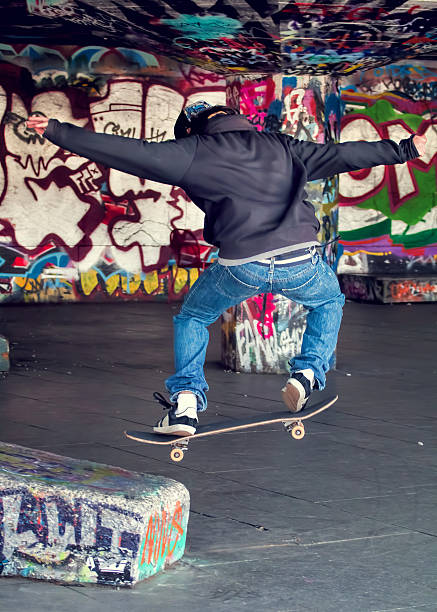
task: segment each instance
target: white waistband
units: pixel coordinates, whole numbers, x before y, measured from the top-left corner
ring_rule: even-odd
[[[301,256],[296,257],[287,259],[279,259],[274,262],[278,265],[281,265],[294,262],[302,261],[308,259],[312,257],[312,253],[308,253]],[[272,258],[274,257],[267,259],[262,259],[258,260],[259,262],[264,263],[270,263]]]

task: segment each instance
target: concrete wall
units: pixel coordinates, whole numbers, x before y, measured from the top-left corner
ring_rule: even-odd
[[[402,165],[376,167],[370,170],[341,174],[339,184],[339,232],[344,250],[339,262],[338,272],[347,274],[402,275],[422,276],[437,273],[437,208],[436,185],[437,143],[435,114],[437,107],[437,63],[412,64],[405,62],[359,73],[342,82],[342,100],[345,104],[345,114],[342,121],[341,140],[376,140],[389,137],[397,141],[415,132],[428,135],[427,155]],[[395,283],[393,297],[400,293]]]
[[[183,105],[194,98],[217,103],[225,103],[225,81],[219,76],[195,67],[175,63],[158,56],[121,48],[87,47],[72,52],[70,48],[0,45],[0,148],[0,300],[24,302],[114,300],[181,299],[214,254],[214,250],[202,240],[203,213],[192,204],[181,189],[143,180],[93,163],[60,149],[48,141],[27,131],[24,122],[30,112],[39,112],[92,130],[157,141],[173,138],[173,124]]]

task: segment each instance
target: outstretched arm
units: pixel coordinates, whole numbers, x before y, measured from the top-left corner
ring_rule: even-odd
[[[196,147],[196,139],[188,138],[157,143],[150,143],[144,140],[108,134],[98,133],[66,123],[62,123],[55,119],[50,119],[40,116],[31,116],[27,121],[28,128],[32,128],[58,146],[91,160],[121,171],[143,178],[174,185],[178,185],[192,162]]]
[[[329,177],[339,173],[368,168],[379,165],[401,164],[417,157],[425,152],[426,137],[417,135],[401,141],[398,145],[392,140],[386,139],[376,142],[354,142],[319,144],[295,140],[291,142],[296,154],[302,161],[306,167],[308,175],[308,180],[312,180]]]

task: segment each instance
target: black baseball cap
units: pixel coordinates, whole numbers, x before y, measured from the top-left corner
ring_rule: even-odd
[[[176,139],[186,137],[195,134],[201,134],[205,128],[207,122],[211,115],[218,113],[228,114],[226,115],[240,114],[237,110],[230,107],[218,105],[213,106],[204,101],[197,101],[184,108],[179,115],[174,127],[174,134]]]

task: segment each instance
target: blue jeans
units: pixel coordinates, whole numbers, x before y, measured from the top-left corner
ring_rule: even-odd
[[[197,396],[198,411],[206,410],[207,404],[206,393],[209,388],[205,379],[203,369],[209,337],[208,327],[227,309],[255,295],[266,293],[280,294],[304,306],[308,311],[305,330],[300,354],[289,360],[290,372],[309,368],[314,372],[316,388],[322,390],[325,386],[329,363],[335,349],[342,316],[344,301],[335,272],[316,253],[312,258],[293,265],[280,265],[280,260],[267,265],[255,262],[229,267],[215,263],[202,274],[188,293],[179,314],[174,317],[174,347],[175,373],[165,381],[172,402],[176,401],[179,391],[190,390]]]

